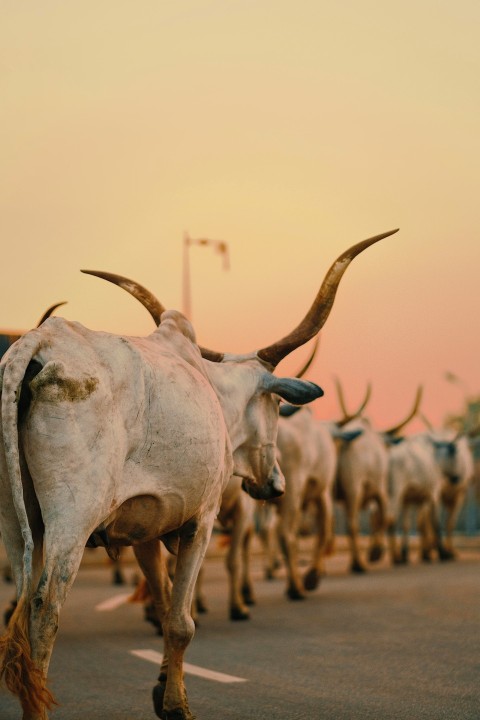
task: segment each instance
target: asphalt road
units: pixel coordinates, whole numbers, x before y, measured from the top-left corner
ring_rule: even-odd
[[[207,559],[205,587],[209,605],[185,658],[197,674],[185,674],[190,706],[199,720],[480,720],[480,537],[473,542],[463,545],[458,561],[392,568],[384,561],[365,576],[350,576],[346,553],[338,553],[327,562],[328,573],[320,588],[303,601],[294,603],[285,599],[283,579],[264,581],[260,555],[253,562],[257,601],[249,621],[233,623],[227,619],[226,576],[221,557]],[[109,603],[131,592],[131,587],[113,587],[107,565],[86,564],[81,570],[62,612],[50,670],[50,684],[60,704],[51,717],[60,720],[154,720],[150,694],[158,672],[155,654],[162,651],[162,640],[144,620],[141,605]],[[0,694],[0,720],[20,720],[21,714],[17,701],[1,689]],[[0,607],[5,607],[12,594],[12,586],[0,582]],[[205,670],[217,671],[221,676],[205,677]],[[126,575],[132,577],[135,568],[128,566]]]

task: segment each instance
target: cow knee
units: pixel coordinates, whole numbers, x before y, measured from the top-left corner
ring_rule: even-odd
[[[172,646],[178,649],[183,649],[187,647],[193,638],[195,631],[195,624],[190,614],[183,613],[180,615],[170,616],[167,621],[164,632]]]

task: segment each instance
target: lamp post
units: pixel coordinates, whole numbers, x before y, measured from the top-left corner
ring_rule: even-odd
[[[191,321],[191,292],[190,265],[189,250],[192,245],[203,246],[212,246],[216,252],[222,255],[223,259],[223,270],[229,270],[229,264],[228,246],[224,241],[212,240],[208,238],[191,238],[187,232],[185,232],[183,242],[183,314]]]

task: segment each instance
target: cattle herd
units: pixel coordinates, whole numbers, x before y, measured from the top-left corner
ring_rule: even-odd
[[[139,338],[94,331],[59,317],[44,317],[36,328],[14,339],[0,363],[1,412],[0,421],[0,530],[16,586],[16,606],[0,639],[0,676],[21,704],[24,720],[45,720],[55,701],[46,682],[62,605],[78,572],[85,547],[104,547],[114,559],[123,546],[132,546],[164,638],[164,654],[153,696],[155,715],[166,720],[191,720],[183,678],[183,655],[193,636],[195,599],[201,594],[201,567],[215,522],[232,533],[226,560],[229,574],[229,611],[231,620],[247,620],[254,593],[249,571],[249,547],[255,524],[264,542],[268,573],[273,575],[279,554],[286,565],[287,597],[296,601],[317,587],[334,542],[334,502],[344,505],[353,573],[367,569],[359,544],[360,510],[371,508],[370,562],[378,560],[387,549],[393,565],[408,561],[410,507],[416,507],[423,560],[453,558],[452,531],[475,469],[467,435],[429,428],[424,433],[403,437],[400,432],[419,410],[422,388],[418,390],[411,413],[394,427],[379,433],[363,416],[370,392],[355,413],[347,412],[341,386],[337,385],[343,417],[330,422],[316,420],[307,404],[324,394],[319,386],[302,378],[306,367],[293,378],[278,378],[273,372],[283,357],[318,335],[328,318],[340,280],[351,261],[367,248],[397,231],[390,231],[354,245],[339,256],[328,271],[313,304],[297,327],[272,345],[241,355],[210,350],[198,345],[192,325],[180,312],[165,309],[155,296],[133,280],[103,272],[84,271],[117,284],[138,299],[151,314],[158,328],[148,336]],[[304,577],[300,576],[297,554],[298,535],[307,520],[314,537],[312,558]],[[166,556],[175,556],[174,573],[167,568]],[[447,526],[442,530],[441,507],[446,507]]]

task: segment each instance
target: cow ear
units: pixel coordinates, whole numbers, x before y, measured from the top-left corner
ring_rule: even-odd
[[[280,406],[279,413],[281,417],[289,417],[291,416],[300,410],[300,406],[293,405],[287,404],[281,404]]]
[[[396,436],[389,433],[384,433],[383,436],[384,442],[389,446],[391,446],[399,444],[403,442],[404,442],[405,438],[404,436]]]
[[[285,401],[294,405],[303,405],[323,396],[324,392],[319,386],[311,382],[298,379],[286,378],[278,378],[270,373],[263,373],[261,383],[262,389],[268,392],[277,394]]]
[[[363,434],[363,428],[354,429],[350,430],[344,430],[335,426],[332,432],[332,437],[335,439],[339,439],[345,442],[352,442]]]

